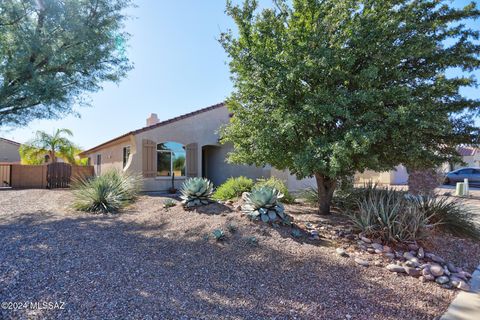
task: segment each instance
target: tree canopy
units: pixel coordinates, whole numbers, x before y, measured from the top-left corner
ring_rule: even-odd
[[[131,0],[12,0],[0,2],[0,126],[24,125],[33,119],[54,118],[73,112],[75,105],[87,104],[82,93],[100,90],[102,82],[109,81],[117,82],[124,77],[131,66],[125,54],[125,41],[129,36],[123,29],[126,17],[122,10],[130,6]]]
[[[320,205],[319,212],[329,214],[331,199],[337,179],[369,169],[379,171],[389,170],[400,163],[415,168],[426,168],[459,158],[455,147],[462,143],[477,143],[478,129],[472,121],[479,108],[480,101],[462,96],[459,88],[475,86],[478,82],[468,73],[479,68],[479,31],[466,27],[462,20],[479,18],[480,12],[474,2],[462,8],[454,8],[443,0],[312,0],[274,1],[275,7],[259,11],[257,1],[247,0],[240,6],[227,3],[227,13],[234,19],[239,33],[230,31],[222,34],[220,40],[229,56],[234,90],[227,103],[234,115],[230,123],[222,132],[222,141],[234,143],[234,150],[229,156],[230,162],[260,165],[270,164],[280,169],[288,169],[299,177],[316,176]],[[463,75],[448,78],[445,73],[454,68],[463,71]]]
[[[59,157],[67,163],[81,165],[86,165],[88,159],[84,158],[82,159],[77,156],[82,151],[67,137],[72,137],[73,133],[68,129],[57,129],[53,134],[49,134],[43,131],[37,131],[34,139],[20,146],[19,152],[21,157],[22,164],[42,164],[46,162],[45,156],[48,156],[48,162],[56,163]]]

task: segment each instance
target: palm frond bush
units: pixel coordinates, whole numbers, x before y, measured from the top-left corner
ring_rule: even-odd
[[[224,201],[233,199],[238,198],[245,192],[249,192],[253,189],[254,184],[253,180],[242,176],[238,177],[232,177],[230,178],[217,188],[212,197],[213,199],[218,200],[222,200]]]
[[[451,233],[456,236],[467,237],[471,238],[475,240],[480,240],[480,227],[474,223],[474,214],[470,208],[465,205],[462,199],[450,197],[432,196],[417,196],[409,198],[418,207],[425,212],[426,215],[430,217],[430,222],[436,224],[441,229]]]
[[[120,209],[133,202],[136,198],[140,189],[141,178],[139,176],[123,173],[116,170],[111,170],[102,175],[88,179],[81,178],[75,181],[72,186],[74,198],[73,207],[78,210],[82,211],[98,213],[117,213]]]

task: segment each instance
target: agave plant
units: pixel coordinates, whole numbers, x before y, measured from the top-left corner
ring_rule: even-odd
[[[289,219],[284,212],[284,205],[278,201],[284,196],[277,189],[267,186],[263,186],[248,193],[244,193],[243,200],[246,202],[242,209],[250,217],[255,220],[261,219],[264,222],[276,222],[278,221],[285,222]]]
[[[196,178],[191,178],[185,181],[182,186],[181,193],[182,204],[187,208],[209,204],[211,202],[211,198],[213,191],[213,184],[209,180],[205,178],[195,177]]]

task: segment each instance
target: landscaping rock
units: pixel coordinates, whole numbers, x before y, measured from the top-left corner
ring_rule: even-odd
[[[438,263],[443,264],[445,263],[445,260],[442,258],[432,253],[425,253],[425,257],[426,257],[431,260]]]
[[[451,273],[447,267],[448,266],[444,266],[444,274],[448,276],[452,275],[451,274]]]
[[[418,250],[417,256],[419,259],[423,259],[425,256],[424,250],[421,246]]]
[[[372,243],[372,242],[373,241],[368,238],[361,236],[360,239],[364,242],[369,244]]]
[[[348,253],[342,248],[337,248],[336,250],[337,254],[338,254],[343,257],[349,257]]]
[[[387,253],[391,253],[392,251],[392,249],[388,246],[384,245],[386,246],[383,246],[383,251]]]
[[[394,264],[390,264],[386,266],[386,269],[392,272],[401,273],[405,273],[406,271],[404,267]]]
[[[369,266],[369,262],[365,260],[359,258],[355,258],[354,261],[358,264],[362,266],[367,267]]]
[[[367,247],[367,252],[371,253],[371,254],[375,253],[375,250],[374,249],[369,247],[368,249]]]
[[[450,272],[453,273],[457,273],[459,271],[452,262],[448,262],[450,263],[447,263],[447,267]]]
[[[388,258],[392,260],[395,259],[395,254],[390,252],[386,252],[388,253],[384,253],[384,255],[387,259]]]
[[[423,276],[432,275],[429,268],[425,268],[422,270],[422,274]]]
[[[409,252],[405,252],[403,255],[404,258],[408,260],[410,260],[414,258],[414,255],[413,254]]]
[[[374,253],[379,254],[383,253],[383,251],[378,249],[376,249],[375,248]]]
[[[438,277],[442,276],[444,275],[444,271],[443,267],[437,264],[435,264],[430,266],[429,271],[433,276]]]
[[[435,279],[435,277],[433,275],[430,274],[422,276],[424,277],[426,281],[434,281]]]
[[[414,268],[408,267],[404,267],[405,272],[410,276],[414,277],[418,277],[422,275],[422,274],[421,270],[418,270]]]
[[[449,282],[451,280],[446,276],[441,276],[437,278],[436,277],[435,282],[436,282],[440,284],[445,284]]]
[[[418,245],[414,243],[415,244],[409,244],[408,246],[409,250],[415,251],[419,250],[419,246]]]
[[[379,251],[383,252],[383,245],[377,243],[373,243],[372,242],[371,247],[376,250],[381,250]]]
[[[456,287],[457,288],[464,291],[470,291],[471,289],[470,285],[464,281],[459,281],[459,282]]]
[[[412,260],[409,260],[405,262],[405,266],[412,268],[416,268],[420,266],[420,264],[419,263]]]

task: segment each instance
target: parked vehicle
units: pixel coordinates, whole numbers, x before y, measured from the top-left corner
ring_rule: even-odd
[[[469,185],[475,185],[480,186],[480,168],[476,167],[467,167],[465,168],[461,168],[448,173],[447,174],[444,183],[447,184],[454,185],[458,182],[463,182],[465,178],[469,180]]]

